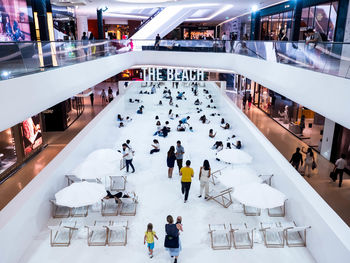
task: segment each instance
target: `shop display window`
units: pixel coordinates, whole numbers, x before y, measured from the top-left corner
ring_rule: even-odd
[[[278,35],[283,29],[288,40],[291,39],[291,32],[293,24],[293,11],[288,11],[286,12],[280,13],[268,16],[265,16],[261,18],[261,22],[260,37],[261,40],[278,40]]]
[[[40,114],[33,116],[22,122],[21,127],[22,139],[24,152],[25,156],[26,156],[31,153],[40,146],[41,146],[43,142],[40,121]]]
[[[15,144],[14,139],[11,128],[10,128],[0,132],[0,178],[2,173],[12,166],[17,162],[17,156],[15,148]]]

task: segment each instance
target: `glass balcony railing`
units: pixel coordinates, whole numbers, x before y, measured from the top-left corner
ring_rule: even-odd
[[[139,52],[151,50],[158,51],[199,52],[207,52],[232,53],[251,57],[302,68],[344,78],[350,78],[350,43],[341,43],[323,42],[316,45],[303,42],[247,41],[189,40],[161,40],[159,45],[155,45],[155,40],[95,40],[93,41],[36,42],[0,42],[0,79],[2,80],[44,71],[97,59],[103,57],[119,54],[132,51]]]

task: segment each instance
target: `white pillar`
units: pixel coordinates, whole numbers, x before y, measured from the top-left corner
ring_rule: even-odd
[[[327,159],[328,160],[330,160],[332,148],[334,132],[335,128],[335,122],[325,118],[324,126],[323,131],[323,135],[321,147],[320,151],[321,155]]]
[[[85,32],[87,33],[87,37],[89,37],[88,30],[88,20],[87,16],[78,16],[76,17],[77,29],[77,40],[80,40],[83,34],[83,32]]]

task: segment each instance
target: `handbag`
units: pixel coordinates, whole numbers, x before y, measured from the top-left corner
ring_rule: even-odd
[[[164,243],[164,247],[169,248],[179,248],[179,238],[178,236],[176,237],[170,235],[166,235],[165,238]]]
[[[317,169],[317,165],[315,161],[313,161],[312,164],[312,169],[313,171],[316,167]]]

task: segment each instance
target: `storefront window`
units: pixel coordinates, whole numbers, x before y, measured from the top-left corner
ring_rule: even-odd
[[[23,121],[21,127],[24,152],[25,156],[26,156],[31,153],[40,146],[42,145],[42,135],[40,121],[40,115],[38,114]]]
[[[323,39],[327,39],[329,41],[333,41],[336,24],[337,15],[338,7],[338,1],[334,1],[314,6],[303,8],[302,13],[300,27],[300,32],[299,39],[305,39],[304,33],[308,28],[312,28],[316,30],[316,31],[320,33]]]
[[[8,129],[1,132],[0,133],[0,175],[6,170],[10,167],[16,163],[17,159],[14,140],[12,133],[11,128]]]
[[[291,36],[291,32],[293,24],[293,11],[289,11],[281,13],[280,13],[269,16],[265,16],[261,18],[261,22],[260,39],[263,40],[278,40],[278,36],[281,30],[284,30],[288,39],[290,39]]]

